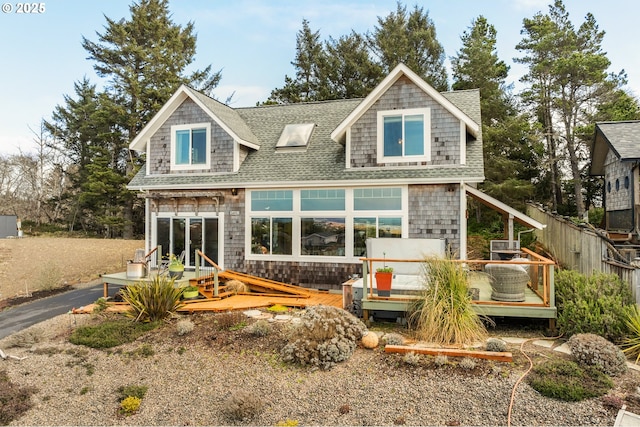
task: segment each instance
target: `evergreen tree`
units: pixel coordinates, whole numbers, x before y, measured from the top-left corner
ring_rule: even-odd
[[[368,95],[383,78],[381,66],[372,61],[365,36],[353,32],[348,36],[343,36],[336,40],[330,37],[325,44],[325,50],[327,54],[326,69],[325,74],[328,80],[330,99],[347,99],[364,97]]]
[[[296,73],[295,79],[285,75],[285,87],[273,90],[269,98],[271,103],[292,103],[314,101],[330,99],[326,76],[323,71],[327,69],[326,63],[327,59],[320,37],[319,31],[313,32],[308,21],[304,18],[302,28],[298,33],[296,39],[296,58],[291,64],[295,67]]]
[[[169,98],[182,83],[188,84],[208,94],[217,85],[221,77],[220,72],[212,73],[210,66],[186,76],[185,70],[194,61],[196,45],[193,22],[183,27],[172,22],[168,7],[168,0],[141,0],[130,7],[131,20],[122,19],[118,21],[105,17],[107,23],[104,33],[98,33],[98,43],[83,37],[82,45],[89,55],[88,59],[95,60],[94,68],[99,76],[107,78],[109,83],[107,88],[108,98],[103,101],[104,108],[115,121],[111,130],[119,139],[111,138],[111,148],[116,157],[112,163],[125,167],[123,175],[128,182],[141,164],[128,149],[128,144]],[[125,201],[123,237],[128,238],[133,237],[135,198],[130,195],[123,194],[121,199]],[[120,191],[127,192],[123,185]]]
[[[384,74],[387,74],[400,63],[404,63],[438,91],[448,91],[447,73],[444,64],[445,56],[444,49],[437,39],[435,25],[424,10],[416,5],[411,13],[407,13],[407,8],[398,1],[396,11],[391,13],[385,18],[378,17],[378,24],[369,38],[369,42],[383,69]]]
[[[556,195],[555,204],[559,209],[562,204],[562,187],[560,181],[561,161],[562,157],[571,172],[572,203],[563,207],[563,213],[583,215],[585,211],[583,187],[584,167],[588,157],[587,146],[577,135],[578,129],[586,124],[589,116],[586,112],[596,109],[597,105],[621,84],[620,80],[606,74],[610,63],[601,47],[604,32],[600,31],[592,14],[588,13],[579,28],[575,29],[561,0],[557,0],[550,6],[548,15],[536,14],[533,19],[524,19],[523,24],[523,33],[526,37],[515,47],[528,55],[517,60],[529,66],[529,72],[522,80],[532,86],[523,95],[534,108],[545,131],[549,157]]]
[[[462,36],[462,47],[456,56],[452,58],[453,90],[480,89],[484,148],[485,175],[486,179],[483,185],[484,190],[489,194],[513,206],[522,210],[526,201],[531,198],[533,191],[531,180],[536,174],[531,168],[535,163],[532,159],[535,155],[529,135],[531,131],[526,117],[519,114],[514,98],[510,97],[509,88],[505,83],[509,69],[505,62],[499,59],[496,50],[497,34],[494,26],[489,24],[484,16],[479,16]]]

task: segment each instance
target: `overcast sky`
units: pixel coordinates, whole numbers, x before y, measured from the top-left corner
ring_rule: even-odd
[[[174,23],[183,24],[192,21],[198,36],[195,69],[211,64],[214,70],[222,69],[222,80],[214,95],[223,101],[233,92],[233,107],[250,106],[267,99],[272,89],[283,85],[285,75],[295,75],[291,63],[295,54],[296,33],[301,29],[302,19],[307,19],[313,31],[319,30],[321,40],[348,34],[353,30],[361,34],[373,30],[379,17],[384,17],[396,9],[396,0],[259,1],[255,0],[182,0],[169,2]],[[42,13],[17,13],[21,3],[4,1],[0,15],[0,155],[35,150],[33,129],[38,130],[42,119],[49,119],[56,105],[64,105],[63,95],[73,95],[73,85],[85,76],[98,85],[102,83],[81,45],[82,36],[97,42],[96,32],[104,32],[105,16],[117,20],[130,17],[131,0],[56,0],[38,3]],[[518,80],[526,70],[512,60],[521,55],[514,47],[521,39],[522,19],[532,17],[538,12],[546,13],[551,1],[533,0],[434,0],[403,3],[410,11],[416,3],[425,9],[434,23],[438,39],[444,48],[447,59],[455,55],[461,46],[460,36],[479,15],[484,15],[497,31],[499,57],[511,66],[509,80],[518,90]],[[636,0],[564,0],[574,26],[579,26],[588,12],[593,14],[601,30],[606,32],[603,47],[612,63],[610,71],[626,70],[629,77],[629,88],[636,96],[640,95],[640,58],[634,45],[640,3]]]

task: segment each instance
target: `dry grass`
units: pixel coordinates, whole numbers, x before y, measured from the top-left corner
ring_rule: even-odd
[[[44,289],[89,282],[99,278],[100,274],[125,271],[127,259],[132,259],[136,248],[144,248],[144,242],[139,240],[121,240],[39,237],[27,237],[20,239],[0,239],[0,299],[5,299]]]

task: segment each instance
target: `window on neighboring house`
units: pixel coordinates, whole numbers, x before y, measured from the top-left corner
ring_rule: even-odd
[[[204,124],[186,125],[176,125],[171,127],[171,151],[171,163],[172,169],[181,169],[185,170],[196,169],[206,169],[210,167],[210,123],[202,123]]]
[[[430,161],[430,108],[422,109],[396,110],[378,111],[378,162],[399,162]]]

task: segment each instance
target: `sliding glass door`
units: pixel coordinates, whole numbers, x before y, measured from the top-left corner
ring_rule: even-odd
[[[211,260],[220,266],[220,256],[219,251],[220,247],[219,236],[221,233],[219,229],[221,223],[219,218],[193,217],[158,217],[156,220],[156,228],[155,239],[156,245],[161,245],[162,257],[166,258],[173,254],[179,257],[183,255],[183,261],[186,266],[195,267],[195,251],[200,250]],[[209,265],[208,261],[205,265]]]

